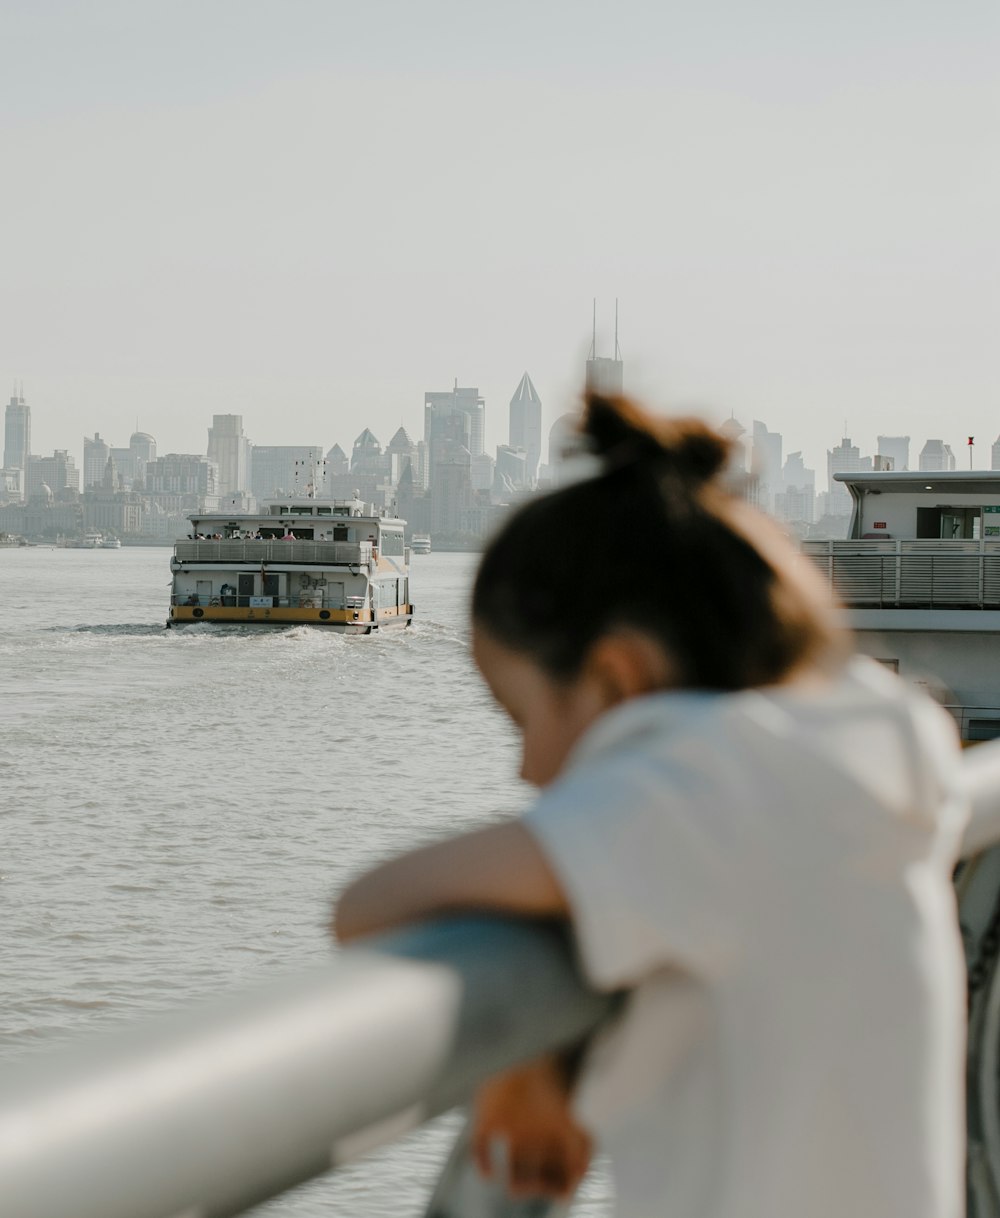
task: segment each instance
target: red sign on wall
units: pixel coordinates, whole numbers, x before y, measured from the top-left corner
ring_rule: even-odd
[[[873,523],[873,529],[884,529],[888,526],[886,522],[879,522],[877,521]]]

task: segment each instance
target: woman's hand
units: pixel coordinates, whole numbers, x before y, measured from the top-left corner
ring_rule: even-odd
[[[591,1138],[576,1122],[570,1110],[570,1081],[562,1058],[553,1054],[493,1078],[481,1087],[476,1095],[472,1142],[474,1155],[480,1171],[489,1177],[505,1163],[508,1193],[515,1198],[542,1196],[563,1200],[571,1199],[587,1170],[592,1152]]]

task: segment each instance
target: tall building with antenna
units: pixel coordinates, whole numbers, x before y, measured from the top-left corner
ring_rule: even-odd
[[[620,395],[623,391],[623,374],[624,366],[621,356],[618,335],[618,299],[615,303],[614,358],[598,356],[597,351],[596,298],[593,305],[593,329],[590,353],[586,363],[586,373],[585,384],[588,392],[610,395]]]
[[[510,401],[509,414],[509,448],[514,449],[523,449],[526,454],[524,476],[529,485],[535,481],[541,454],[542,418],[542,403],[529,375],[525,371]]]
[[[5,419],[4,454],[3,465],[5,469],[26,469],[31,444],[30,407],[25,403],[23,382],[19,389],[15,384],[14,391],[6,408]]]

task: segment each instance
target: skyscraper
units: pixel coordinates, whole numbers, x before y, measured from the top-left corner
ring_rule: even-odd
[[[213,426],[209,428],[207,456],[219,469],[219,494],[223,499],[249,490],[249,463],[250,443],[243,433],[242,416],[230,414],[213,415]]]
[[[4,468],[26,470],[27,458],[30,453],[30,408],[25,402],[22,385],[20,391],[15,390],[6,408],[5,419]]]
[[[596,299],[594,305],[592,342],[586,366],[585,384],[587,391],[611,396],[623,393],[623,365],[618,338],[618,301],[615,304],[614,358],[602,357],[597,355],[596,318]]]
[[[891,468],[896,471],[904,471],[909,470],[909,454],[910,436],[883,436],[879,435],[877,439],[877,456],[892,458],[893,463]]]
[[[870,457],[861,457],[859,447],[852,445],[850,437],[844,437],[839,445],[828,451],[828,479],[827,512],[833,516],[850,516],[852,507],[850,493],[842,482],[835,481],[833,474],[840,472],[858,472],[872,469],[872,461]]]
[[[102,485],[108,458],[111,452],[111,448],[107,441],[100,437],[99,432],[95,432],[93,438],[84,435],[83,486],[85,490],[91,487]]]
[[[956,459],[950,446],[939,439],[928,439],[920,453],[919,460],[919,470],[927,472],[948,471],[956,469]]]
[[[431,467],[443,457],[445,445],[449,442],[455,442],[466,448],[473,457],[484,453],[485,429],[485,402],[477,387],[459,387],[456,380],[452,391],[425,392],[425,441],[428,445]]]
[[[783,438],[780,433],[770,432],[766,425],[758,420],[754,420],[752,426],[752,469],[759,479],[759,505],[764,511],[773,512],[776,504],[776,496],[783,491],[782,462]]]
[[[541,455],[542,417],[542,403],[529,375],[525,371],[510,401],[509,418],[509,448],[514,449],[524,449],[525,455],[524,479],[529,483],[535,480]]]

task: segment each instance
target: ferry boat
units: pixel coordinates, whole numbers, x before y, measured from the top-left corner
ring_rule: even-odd
[[[411,540],[411,547],[413,554],[425,555],[431,553],[431,539],[429,535],[414,535]]]
[[[257,514],[209,513],[191,515],[191,535],[175,543],[171,563],[173,579],[167,627],[207,622],[286,626],[305,623],[353,634],[409,625],[413,615],[409,586],[409,550],[404,543],[404,520],[382,514],[357,499],[273,502]]]
[[[804,551],[826,575],[846,609],[860,649],[898,672],[905,679],[923,686],[954,715],[964,742],[1000,738],[1000,471],[876,472],[837,473],[834,477],[845,484],[854,500],[849,539],[803,542]]]
[[[65,548],[80,549],[95,549],[102,548],[103,539],[103,534],[98,530],[87,530],[82,537],[64,542]]]

